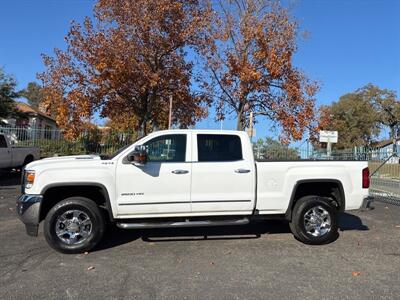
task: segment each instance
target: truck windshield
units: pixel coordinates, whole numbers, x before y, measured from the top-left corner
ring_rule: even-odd
[[[113,153],[114,154],[108,155],[100,155],[101,160],[110,160],[112,159],[122,152],[130,146],[132,145],[130,144],[128,144],[124,146]]]
[[[117,156],[118,155],[133,144],[140,140],[142,138],[139,138],[133,141],[133,142],[126,145],[114,152],[113,154],[109,155],[100,155],[101,160],[110,160]]]

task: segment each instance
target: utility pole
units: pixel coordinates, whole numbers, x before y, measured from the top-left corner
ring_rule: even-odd
[[[249,123],[249,135],[251,140],[252,140],[253,134],[253,112],[250,112]]]
[[[330,159],[331,155],[331,146],[332,144],[329,137],[328,136],[327,147],[327,155]]]
[[[393,137],[393,153],[396,157],[398,155],[397,150],[397,144],[398,136],[399,126],[395,126],[394,128]]]
[[[168,129],[171,129],[172,119],[172,94],[169,98],[169,116]]]

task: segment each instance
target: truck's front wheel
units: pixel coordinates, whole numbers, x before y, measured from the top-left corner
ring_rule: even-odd
[[[104,216],[95,202],[87,198],[81,197],[71,197],[57,203],[48,213],[45,219],[44,226],[44,231],[45,237],[50,246],[56,250],[63,253],[80,253],[91,250],[102,238],[105,228],[105,223]]]
[[[295,205],[292,214],[292,219],[289,224],[292,232],[295,236],[298,239],[304,243],[309,244],[325,244],[334,241],[338,235],[338,213],[337,209],[330,201],[330,199],[316,196],[307,196],[298,200]]]

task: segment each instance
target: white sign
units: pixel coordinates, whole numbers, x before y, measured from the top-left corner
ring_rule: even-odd
[[[338,139],[338,131],[320,131],[319,134],[319,142],[330,143],[337,143]]]

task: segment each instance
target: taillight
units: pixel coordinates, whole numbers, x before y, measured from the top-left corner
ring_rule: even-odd
[[[369,172],[369,168],[364,168],[362,171],[362,188],[369,188],[370,184]]]

